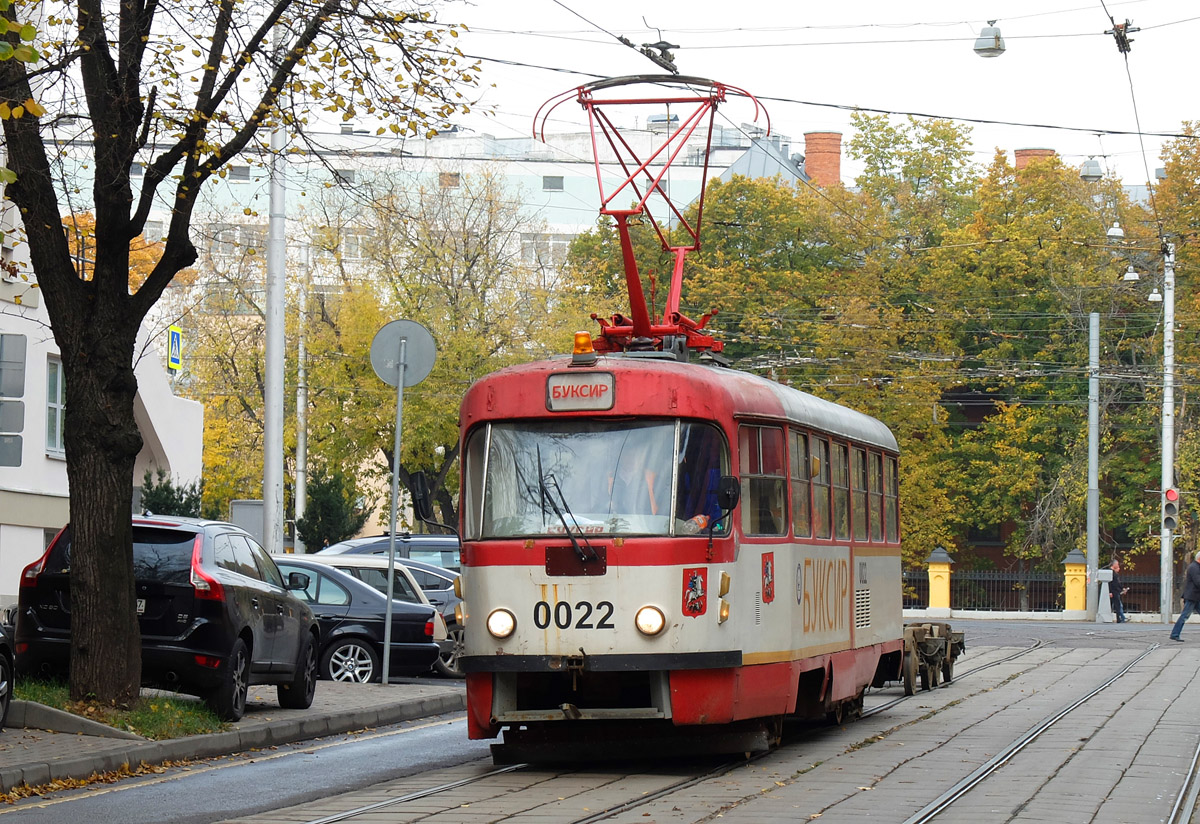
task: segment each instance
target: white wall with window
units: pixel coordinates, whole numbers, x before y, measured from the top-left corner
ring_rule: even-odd
[[[22,282],[0,282],[0,608],[16,601],[20,570],[43,552],[49,541],[69,519],[69,495],[63,435],[66,412],[65,389],[60,354],[49,325],[49,319],[36,288]],[[145,469],[163,467],[181,484],[200,479],[202,468],[203,405],[175,397],[154,343],[144,333],[139,340],[135,370],[139,390],[135,402],[135,418],[145,443],[135,462],[134,487],[139,486]]]

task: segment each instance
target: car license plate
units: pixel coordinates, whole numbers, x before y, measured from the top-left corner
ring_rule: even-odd
[[[146,600],[143,598],[137,598],[136,601],[136,610],[138,615],[144,614],[146,606]]]

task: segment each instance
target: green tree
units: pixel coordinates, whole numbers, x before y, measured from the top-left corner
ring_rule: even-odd
[[[145,472],[141,488],[141,503],[143,511],[150,514],[200,517],[202,513],[202,482],[196,481],[176,485],[168,472],[160,467],[153,476],[148,468]]]
[[[313,550],[342,541],[354,536],[362,529],[370,514],[370,507],[364,503],[353,478],[336,469],[326,471],[318,469],[311,474],[307,489],[307,504],[304,517],[297,519],[296,527],[302,541]]]
[[[290,128],[304,139],[309,112],[324,109],[344,119],[374,118],[381,133],[420,134],[432,132],[463,104],[459,87],[475,82],[475,69],[450,44],[457,29],[436,24],[425,6],[327,0],[313,5],[279,0],[252,9],[228,0],[205,6],[171,3],[104,5],[96,0],[72,0],[44,18],[43,64],[0,60],[0,107],[10,166],[20,172],[5,192],[20,210],[27,245],[63,361],[66,392],[65,444],[73,529],[71,691],[75,699],[90,695],[104,702],[129,702],[137,696],[140,680],[140,644],[134,601],[129,495],[141,439],[134,418],[134,345],[139,326],[175,276],[198,257],[188,228],[203,184],[255,143],[262,129]],[[93,174],[89,208],[96,214],[94,269],[83,272],[61,227],[58,181],[75,177],[60,164],[69,159]],[[144,283],[130,289],[131,242],[141,234],[154,202],[166,198],[172,215],[162,252]],[[49,132],[60,118],[42,120],[42,106],[31,105],[33,77],[76,107],[90,132],[66,154]],[[25,26],[10,26],[0,39],[8,49],[26,49]],[[135,163],[143,173],[135,189],[130,176]],[[9,6],[5,17],[16,20],[16,7]]]

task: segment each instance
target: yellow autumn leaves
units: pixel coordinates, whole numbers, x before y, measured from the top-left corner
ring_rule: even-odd
[[[23,104],[12,106],[6,102],[0,102],[0,120],[14,119],[22,117],[27,113],[33,116],[38,117],[44,115],[46,111],[44,107],[32,98],[28,98]]]

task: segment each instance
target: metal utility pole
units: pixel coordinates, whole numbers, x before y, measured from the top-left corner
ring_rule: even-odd
[[[1098,604],[1098,591],[1095,584],[1099,555],[1099,501],[1098,478],[1099,444],[1099,340],[1100,322],[1099,313],[1090,313],[1089,355],[1088,428],[1088,471],[1086,545],[1087,572],[1086,583],[1086,609],[1088,621],[1095,621]]]
[[[294,503],[294,518],[297,523],[305,515],[307,492],[307,383],[306,350],[307,299],[310,276],[309,267],[306,263],[300,287],[297,358],[296,423],[296,461]],[[294,540],[294,550],[297,555],[307,552],[296,528]]]
[[[266,319],[264,405],[263,538],[265,549],[272,554],[281,554],[284,548],[283,525],[284,518],[283,495],[283,408],[285,361],[285,315],[286,293],[285,273],[286,261],[285,228],[284,131],[277,124],[271,134],[270,145],[269,234],[267,260]],[[275,34],[275,50],[282,48],[282,28],[277,28]]]
[[[1160,559],[1161,579],[1160,603],[1161,619],[1163,623],[1171,623],[1173,610],[1173,532],[1165,523],[1166,490],[1175,487],[1174,468],[1174,384],[1175,281],[1174,264],[1175,248],[1173,243],[1164,243],[1163,332],[1163,381],[1161,493],[1161,555]]]

